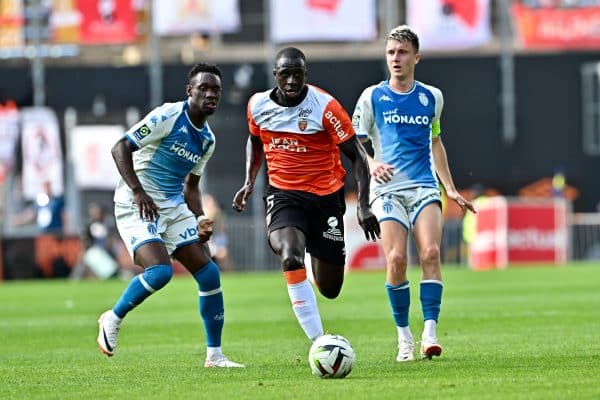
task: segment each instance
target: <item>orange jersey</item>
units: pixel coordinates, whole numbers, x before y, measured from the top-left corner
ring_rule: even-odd
[[[343,185],[346,172],[341,164],[338,144],[345,142],[355,135],[350,118],[339,102],[328,93],[309,84],[306,97],[299,105],[291,107],[280,106],[269,97],[271,90],[254,94],[248,103],[247,116],[250,133],[261,138],[266,158],[269,183],[278,189],[303,191],[321,195],[327,195],[340,189]]]

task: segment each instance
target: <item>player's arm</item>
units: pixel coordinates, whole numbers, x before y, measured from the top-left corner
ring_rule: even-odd
[[[355,106],[352,117],[352,125],[360,142],[365,144],[369,142],[375,129],[375,121],[371,97],[375,86],[370,86],[363,91]],[[384,183],[390,181],[394,173],[394,167],[373,158],[367,154],[367,159],[371,176],[374,178],[377,183]]]
[[[199,184],[200,182],[200,176],[192,173],[189,173],[185,179],[183,192],[185,201],[188,207],[197,218],[198,234],[201,244],[209,240],[213,232],[213,221],[204,215]]]
[[[353,175],[356,181],[357,187],[358,205],[357,209],[359,225],[363,228],[367,240],[375,240],[380,237],[380,227],[376,217],[370,210],[369,201],[369,195],[370,175],[366,151],[355,135],[348,140],[337,145],[343,154],[351,160]]]
[[[240,212],[244,211],[247,200],[253,191],[255,180],[261,166],[264,155],[263,146],[260,137],[250,134],[247,141],[246,148],[246,176],[244,184],[236,193],[234,197],[232,206],[236,211]]]
[[[446,192],[447,197],[456,202],[461,208],[464,213],[467,209],[475,213],[476,211],[472,203],[461,196],[459,192],[457,191],[452,178],[447,157],[446,151],[440,136],[436,136],[432,138],[432,149],[436,172]]]
[[[118,171],[125,182],[132,191],[135,204],[138,206],[140,218],[153,221],[158,217],[158,208],[151,197],[145,191],[133,167],[133,153],[136,149],[133,143],[126,137],[122,137],[110,150]]]

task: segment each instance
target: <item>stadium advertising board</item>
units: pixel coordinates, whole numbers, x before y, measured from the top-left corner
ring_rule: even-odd
[[[276,43],[300,41],[366,41],[375,39],[377,35],[377,20],[375,0],[270,0],[270,12],[271,40]]]
[[[567,8],[553,7],[530,7],[522,2],[515,2],[512,6],[512,12],[518,38],[522,46],[526,48],[573,50],[580,49],[600,49],[600,6],[578,6],[576,1],[572,7]]]
[[[415,29],[419,36],[421,48],[425,50],[452,50],[479,46],[487,44],[491,39],[490,0],[407,0],[407,23]]]
[[[476,234],[470,249],[470,265],[476,270],[505,267],[509,264],[549,263],[565,263],[567,258],[567,202],[563,199],[541,200],[508,200],[498,197],[489,200],[480,207],[476,216]]]
[[[201,32],[217,32],[228,33],[237,32],[241,26],[241,21],[238,0],[221,0],[217,1],[203,0],[190,1],[188,0],[154,0],[152,4],[153,8],[152,19],[153,30],[160,35],[183,35]]]
[[[71,140],[70,151],[74,166],[75,180],[78,188],[114,190],[119,179],[119,174],[111,155],[111,147],[122,137],[125,130],[122,126],[114,125],[92,125],[88,126],[78,126],[73,129],[70,136]]]

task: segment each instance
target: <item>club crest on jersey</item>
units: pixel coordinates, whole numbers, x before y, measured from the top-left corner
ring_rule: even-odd
[[[308,119],[306,118],[299,118],[298,121],[298,127],[301,131],[305,131],[305,130],[307,127],[308,123]]]
[[[429,101],[425,93],[421,92],[418,95],[419,100],[422,105],[426,107],[429,103]]]
[[[145,137],[149,135],[151,132],[150,127],[149,129],[148,125],[144,124],[145,125],[140,126],[137,130],[133,132],[133,134],[136,139],[141,140]]]

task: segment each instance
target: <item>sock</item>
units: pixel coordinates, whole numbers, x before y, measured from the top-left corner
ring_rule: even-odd
[[[437,338],[436,332],[436,328],[437,322],[434,320],[430,319],[424,321],[424,327],[422,337],[425,338]]]
[[[210,262],[192,275],[197,282],[199,289],[199,306],[200,314],[204,323],[206,338],[207,348],[220,347],[223,327],[224,323],[224,304],[222,291],[220,283],[220,273],[216,264],[212,260]]]
[[[316,297],[312,287],[306,276],[306,270],[304,268],[296,270],[283,272],[287,283],[288,292],[292,305],[292,307],[297,319],[308,338],[313,341],[318,337],[324,334],[321,320],[317,305]]]
[[[122,319],[130,311],[145,300],[149,296],[163,287],[171,280],[173,274],[171,265],[157,265],[146,268],[144,272],[134,277],[113,308],[114,315]]]
[[[222,351],[220,346],[216,347],[207,347],[207,352],[206,357],[209,358],[217,358],[221,356],[222,356]]]
[[[409,327],[408,326],[404,327],[397,326],[398,336],[398,341],[404,340],[406,341],[413,342],[414,340],[411,332]]]
[[[392,314],[397,327],[404,327],[408,328],[409,324],[410,291],[409,281],[407,281],[395,286],[386,282],[385,286],[392,311]],[[399,332],[399,339],[401,339],[400,334],[400,329]]]
[[[442,282],[437,280],[423,280],[420,284],[420,297],[423,313],[424,321],[431,320],[437,322],[440,310],[443,287]]]

